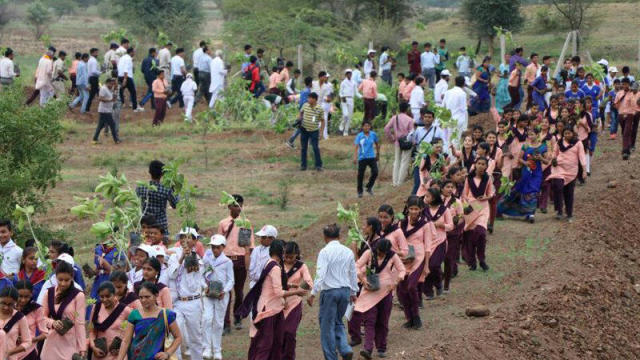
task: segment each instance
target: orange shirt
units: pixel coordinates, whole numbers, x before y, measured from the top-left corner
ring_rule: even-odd
[[[72,63],[71,67],[69,69],[69,73],[72,74],[76,74],[77,72],[77,67],[79,60],[73,60]]]
[[[380,289],[376,291],[370,291],[363,287],[355,303],[354,310],[363,313],[370,309],[376,305],[391,292],[404,277],[406,273],[405,267],[398,254],[394,254],[383,270],[378,273]],[[356,263],[358,277],[362,282],[366,277],[366,271],[370,264],[372,255],[371,250],[366,250]]]
[[[280,75],[279,82],[286,84],[289,81],[290,77],[289,71],[287,68],[283,68],[285,69],[281,70]]]
[[[156,79],[152,84],[152,91],[154,95],[155,98],[159,98],[163,99],[167,97],[167,95],[165,92],[169,85],[167,81],[166,80]]]
[[[276,72],[274,72],[270,75],[269,80],[269,89],[276,88],[280,79],[280,74]]]
[[[518,87],[519,85],[519,71],[516,67],[511,73],[509,79],[509,84],[507,84],[511,87]]]
[[[368,78],[370,79],[366,79],[360,84],[359,89],[362,92],[363,98],[368,99],[376,99],[377,97],[377,86],[376,82],[372,79]]]
[[[412,81],[408,84],[407,84],[402,93],[402,96],[406,102],[410,100],[412,90],[414,89],[416,85],[414,81]]]
[[[639,93],[634,95],[632,91],[623,92],[625,91],[619,91],[616,95],[614,103],[617,107],[619,114],[631,115],[635,113],[637,107],[636,103],[638,98]]]
[[[245,248],[238,246],[238,240],[239,228],[235,224],[229,233],[229,231],[233,218],[230,216],[219,222],[217,233],[226,236],[226,245],[224,250],[224,254],[229,257],[234,256],[245,256]],[[252,231],[251,239],[250,243],[251,243],[250,247],[253,248],[255,247],[254,242],[254,236]]]
[[[282,286],[281,270],[280,266],[274,266],[267,275],[262,286],[262,291],[258,303],[258,309],[260,309],[250,327],[250,337],[254,337],[257,333],[257,329],[254,324],[258,324],[263,319],[276,315],[284,310],[285,304],[284,294],[285,292]],[[275,261],[271,259],[267,263]]]

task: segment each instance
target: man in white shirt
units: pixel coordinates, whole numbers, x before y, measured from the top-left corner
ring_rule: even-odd
[[[354,254],[350,249],[340,243],[340,227],[334,223],[323,228],[324,239],[326,246],[319,252],[317,260],[316,277],[312,291],[306,302],[312,307],[315,298],[319,293],[321,297],[319,313],[322,349],[326,360],[338,360],[336,350],[345,359],[352,359],[353,351],[347,342],[347,338],[342,320],[349,304],[355,302],[358,288]]]
[[[135,51],[132,47],[127,49],[127,54],[121,57],[118,62],[118,81],[120,85],[120,100],[124,105],[124,91],[126,88],[129,92],[134,112],[141,112],[145,110],[142,107],[138,108],[136,92],[133,69],[133,58],[135,55]]]
[[[328,82],[329,74],[325,71],[320,71],[318,77],[319,81],[314,81],[313,84],[312,91],[318,95],[318,101],[323,110],[323,114],[322,133],[325,140],[329,138],[328,131],[328,118],[331,107],[331,102],[333,93],[333,89],[332,85]]]
[[[115,51],[116,58],[117,60],[115,61],[119,62],[119,59],[126,55],[128,52],[129,47],[130,49],[130,43],[128,39],[124,38],[122,38],[120,44],[120,45]]]
[[[195,96],[198,87],[193,78],[193,74],[188,73],[184,82],[181,84],[180,91],[182,94],[185,105],[185,120],[191,123],[192,119],[192,112],[194,104]]]
[[[164,71],[166,75],[170,75],[171,61],[171,49],[173,45],[173,43],[172,42],[168,42],[165,46],[162,47],[158,53],[158,65],[160,70],[164,70]]]
[[[199,48],[195,49],[192,55],[193,74],[194,80],[198,86],[199,84],[200,86],[199,79],[199,74],[200,68],[199,66],[200,62],[200,58],[204,52],[204,48],[207,46],[206,41],[202,40],[199,44]]]
[[[35,89],[39,91],[40,95],[40,106],[44,106],[54,94],[54,90],[52,82],[53,78],[53,58],[57,50],[53,47],[49,47],[47,52],[39,61],[36,71],[36,80]]]
[[[14,53],[11,48],[7,48],[4,53],[4,57],[0,58],[0,85],[7,86],[13,84],[15,77],[20,75],[15,74],[14,69],[14,62],[13,64]]]
[[[198,79],[197,83],[199,87],[198,92],[195,99],[195,104],[204,96],[208,104],[211,98],[210,92],[211,80],[211,70],[210,68],[212,59],[210,53],[211,55],[211,50],[207,45],[202,48],[203,53],[199,56],[197,66],[197,77]],[[195,71],[194,73],[194,79],[196,76]]]
[[[466,48],[461,46],[460,50],[460,54],[456,61],[456,66],[458,70],[458,74],[465,77],[470,77],[471,75],[470,69],[471,65],[471,59],[466,53]]]
[[[451,111],[452,117],[457,121],[458,137],[465,131],[467,130],[468,121],[467,100],[467,94],[463,89],[465,86],[465,78],[461,76],[455,77],[455,87],[445,92],[443,100],[443,106]],[[455,142],[459,146],[459,139],[449,139],[450,135],[451,135],[449,129],[446,129],[445,137],[446,137],[445,141],[451,143]]]
[[[434,101],[437,106],[442,106],[444,94],[448,89],[448,83],[451,73],[445,68],[440,75],[440,79],[436,85],[434,91]]]
[[[53,77],[52,83],[56,96],[59,97],[63,96],[66,92],[65,89],[65,81],[69,79],[67,77],[65,74],[66,70],[65,61],[66,56],[66,52],[60,51],[57,58],[53,64],[52,79]]]
[[[179,47],[176,51],[176,55],[172,58],[170,63],[171,67],[171,82],[172,90],[174,93],[173,97],[169,101],[169,103],[174,104],[179,101],[180,108],[184,108],[184,100],[180,88],[185,79],[186,73],[186,68],[184,60],[184,49]]]
[[[392,65],[391,58],[388,53],[388,48],[389,47],[385,46],[381,49],[382,53],[379,59],[379,72],[381,75],[381,79],[386,82],[390,86],[392,86],[392,76],[391,71]]]
[[[353,117],[354,105],[354,97],[356,92],[356,88],[354,83],[352,80],[352,70],[348,68],[345,72],[345,77],[340,86],[339,94],[341,102],[342,120],[340,124],[339,129],[343,132],[343,136],[348,136],[350,127],[350,124]]]
[[[417,76],[414,81],[416,85],[411,92],[409,103],[411,110],[412,116],[416,124],[420,125],[422,124],[420,112],[421,109],[426,103],[424,99],[424,92],[423,88],[425,79],[420,76]]]
[[[355,69],[353,69],[352,74],[352,81],[353,81],[356,88],[357,89],[361,83],[363,79],[362,76],[361,68],[361,64],[359,61],[356,65],[355,63]],[[361,96],[357,90],[356,92],[356,96],[362,97]]]
[[[443,147],[447,144],[447,140],[443,131],[435,122],[435,114],[426,107],[420,110],[422,120],[420,121],[425,125],[418,126],[408,135],[408,139],[418,147],[419,147],[422,142],[431,143],[434,139],[438,138],[443,141]],[[412,195],[416,194],[421,183],[419,167],[413,167],[413,173],[414,185],[412,191]]]
[[[367,79],[369,78],[370,74],[375,68],[374,59],[376,52],[374,49],[369,49],[367,53],[367,58],[364,62],[363,70],[364,74],[364,78]]]
[[[117,63],[119,59],[116,53],[118,46],[116,43],[111,43],[109,50],[105,54],[103,59],[103,63],[104,67],[107,71],[111,71],[112,77],[117,77]]]
[[[210,95],[209,108],[214,108],[216,100],[221,94],[224,87],[225,77],[228,71],[222,59],[223,54],[222,50],[216,50],[215,54],[215,58],[211,60],[210,65],[210,74],[211,74],[209,91]]]
[[[11,222],[8,220],[0,220],[0,271],[8,277],[19,272],[22,254],[22,250],[12,239],[13,232]]]
[[[435,67],[440,63],[439,56],[436,49],[432,49],[431,43],[427,42],[424,46],[425,51],[421,55],[420,59],[421,63],[422,73],[426,82],[428,80],[429,88],[433,89],[435,85],[436,79],[436,74]]]
[[[93,47],[90,51],[90,57],[87,63],[89,80],[90,90],[89,98],[86,107],[85,112],[89,112],[91,107],[92,102],[94,98],[98,93],[100,89],[99,78],[101,74],[97,59],[98,53],[98,49]]]
[[[250,281],[249,285],[251,289],[259,279],[263,269],[270,259],[269,252],[269,247],[273,241],[278,237],[278,231],[273,225],[266,225],[254,235],[259,237],[260,245],[254,248],[251,252],[250,258],[245,256],[245,264],[249,271],[248,277]]]

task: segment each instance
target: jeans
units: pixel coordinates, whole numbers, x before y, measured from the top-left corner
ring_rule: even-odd
[[[99,135],[103,128],[109,126],[114,142],[118,142],[119,141],[116,127],[111,113],[99,113],[99,121],[96,129],[94,134],[93,141],[98,141]]]
[[[173,76],[171,83],[172,90],[174,93],[173,97],[169,100],[168,101],[172,104],[179,102],[181,108],[184,107],[184,100],[181,92],[180,89],[186,77],[182,76]]]
[[[296,139],[301,133],[301,128],[299,127],[297,128],[296,128],[293,134],[288,140],[288,142],[293,145]]]
[[[118,82],[120,85],[120,99],[121,103],[125,104],[124,97],[124,93],[125,87],[129,92],[130,98],[131,100],[133,110],[137,109],[137,97],[135,85],[133,78],[128,78],[126,84],[126,86],[122,86],[123,80],[124,80],[123,76],[118,78]]]
[[[90,76],[89,79],[90,89],[88,101],[85,108],[84,109],[85,112],[89,112],[94,98],[98,95],[99,91],[99,76]]]
[[[436,75],[435,72],[435,68],[422,68],[422,73],[425,79],[425,81],[428,81],[429,86],[432,90],[435,86]]]
[[[366,186],[367,191],[371,191],[374,185],[376,179],[378,175],[378,169],[377,160],[374,158],[368,158],[366,159],[362,159],[358,161],[357,184],[357,190],[358,194],[362,194],[363,190],[363,182],[366,169],[368,166],[371,170],[371,172],[369,180]]]
[[[417,166],[413,168],[413,174],[414,186],[413,186],[411,194],[414,195],[416,195],[421,183],[419,169],[419,167]]]
[[[611,121],[610,126],[610,134],[617,134],[618,128],[618,111],[613,109],[612,109],[610,113],[610,117]]]
[[[319,321],[321,332],[321,342],[325,360],[338,360],[336,348],[342,357],[353,352],[352,348],[348,345],[346,333],[342,319],[350,300],[350,288],[340,288],[321,291],[319,305]]]
[[[144,106],[148,101],[150,101],[152,109],[155,109],[155,103],[153,94],[152,89],[152,82],[146,81],[147,87],[147,92],[143,98],[140,102],[140,106]]]
[[[381,79],[385,82],[390,86],[392,86],[392,77],[391,70],[383,70],[382,72]]]
[[[260,96],[265,90],[265,88],[264,84],[260,81],[255,86],[253,91],[256,98]]]
[[[322,168],[322,162],[319,148],[318,144],[319,138],[319,130],[309,131],[301,127],[301,169],[307,170],[307,155],[309,140],[313,149],[315,165],[316,169]]]
[[[80,102],[82,102],[81,109],[81,113],[85,113],[86,112],[87,104],[89,96],[89,93],[86,85],[77,85],[79,94],[73,101],[70,105],[71,109],[77,106]],[[41,91],[41,99],[42,97],[42,89]]]

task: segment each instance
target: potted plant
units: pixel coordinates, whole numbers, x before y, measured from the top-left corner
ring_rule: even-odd
[[[102,352],[106,354],[108,349],[107,346],[107,339],[104,337],[99,337],[94,340],[94,343],[95,347],[102,351]]]
[[[122,339],[120,337],[116,336],[113,340],[108,349],[110,354],[117,354],[119,351],[122,343]]]
[[[377,273],[375,273],[375,270],[373,266],[369,266],[371,267],[368,267],[366,272],[367,290],[372,291],[376,291],[380,289],[380,286],[379,277]],[[374,253],[372,256],[376,256]]]
[[[251,229],[251,223],[249,222],[244,214],[244,211],[242,211],[237,219],[234,220],[234,226],[237,226],[239,228],[238,237],[238,245],[241,247],[249,246],[251,243],[252,230]],[[232,195],[225,191],[222,191],[222,197],[220,201],[220,205],[225,206],[235,205],[241,207],[241,206]]]
[[[408,253],[406,257],[405,258],[406,261],[411,261],[415,260],[416,255],[415,252],[415,247],[412,245],[408,245]]]
[[[222,282],[215,280],[217,281],[208,281],[207,283],[206,296],[212,298],[219,298],[220,296],[223,292],[223,286]]]

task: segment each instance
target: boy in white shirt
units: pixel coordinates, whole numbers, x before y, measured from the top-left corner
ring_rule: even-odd
[[[192,112],[194,104],[195,96],[198,87],[193,78],[192,74],[188,73],[186,76],[186,80],[181,84],[180,90],[182,94],[185,105],[185,121],[192,122]]]

